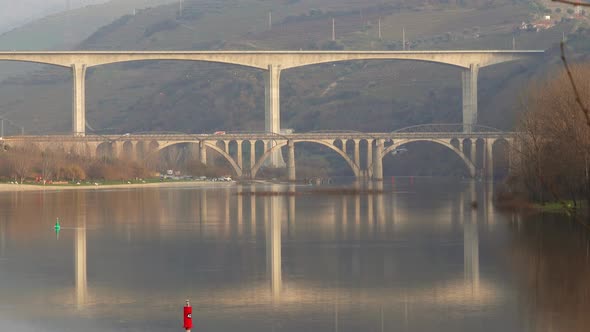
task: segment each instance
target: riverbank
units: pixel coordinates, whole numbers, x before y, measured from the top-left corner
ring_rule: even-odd
[[[172,188],[187,187],[200,187],[209,185],[220,186],[227,186],[234,185],[236,182],[221,182],[199,181],[175,181],[173,182],[157,182],[135,183],[102,184],[82,184],[78,185],[74,184],[62,185],[48,185],[26,184],[14,184],[0,183],[0,192],[40,191],[52,191],[75,190],[94,190],[117,189],[155,188],[164,188],[168,187]]]
[[[495,207],[501,210],[509,211],[513,211],[541,213],[552,213],[569,215],[583,210],[588,205],[584,202],[579,202],[577,206],[575,205],[573,201],[551,202],[540,203],[531,201],[523,195],[519,195],[503,192],[495,196],[494,203]]]

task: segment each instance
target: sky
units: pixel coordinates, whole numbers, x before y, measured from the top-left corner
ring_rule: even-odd
[[[106,2],[110,0],[0,0],[0,33],[16,27],[35,19],[48,15],[66,10],[69,2],[71,8],[77,8],[88,5]],[[121,2],[126,0],[117,0]]]

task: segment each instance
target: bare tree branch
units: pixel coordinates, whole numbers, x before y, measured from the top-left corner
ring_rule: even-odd
[[[576,1],[560,0],[551,0],[554,2],[562,3],[576,6],[589,7],[590,7],[590,3],[580,2]]]
[[[590,112],[588,108],[582,102],[580,94],[575,82],[571,71],[565,55],[565,43],[562,41],[560,44],[561,58],[574,93],[576,102],[582,111],[586,120],[587,127],[590,127]]]

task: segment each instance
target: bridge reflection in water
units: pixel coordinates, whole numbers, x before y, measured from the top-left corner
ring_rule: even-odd
[[[246,191],[255,192],[288,192],[283,196],[235,195],[231,189],[222,190],[223,194],[216,193],[215,201],[211,201],[209,190],[204,190],[199,193],[198,208],[194,209],[198,215],[195,219],[201,227],[195,232],[202,233],[200,238],[211,236],[203,226],[207,224],[207,219],[222,220],[226,227],[220,230],[226,238],[237,237],[244,237],[244,219],[250,219],[249,232],[251,236],[257,234],[257,207],[262,206],[264,229],[268,287],[273,303],[296,301],[301,295],[308,296],[315,291],[313,286],[307,286],[306,282],[288,281],[284,284],[282,264],[282,237],[294,237],[297,232],[296,207],[297,196],[295,186],[270,185],[266,187],[254,186],[237,189],[238,193]],[[363,233],[371,234],[375,240],[383,240],[383,233],[399,232],[410,226],[411,218],[405,205],[401,203],[404,193],[394,194],[354,195],[340,197],[339,211],[317,211],[320,215],[325,213],[326,219],[322,219],[322,228],[332,228],[345,239],[358,241]],[[469,296],[476,302],[493,300],[494,286],[488,282],[483,282],[485,288],[483,293],[479,270],[479,242],[478,221],[481,222],[477,210],[469,209],[469,202],[462,194],[459,199],[448,203],[452,205],[439,207],[442,217],[437,222],[440,227],[452,227],[459,225],[463,228],[464,268],[464,280],[449,281],[449,288],[437,290],[437,301],[453,301],[453,297],[464,299]],[[74,194],[76,206],[82,208],[75,213],[77,220],[75,231],[75,292],[76,304],[81,307],[88,302],[100,302],[100,291],[94,293],[95,298],[88,298],[87,261],[86,240],[87,236],[86,217],[89,211],[84,211],[87,194],[82,192]],[[363,272],[360,251],[354,251],[351,260],[352,273],[357,277]],[[391,278],[393,269],[393,256],[384,255],[383,260],[383,272],[385,278]],[[405,291],[404,298],[418,301],[429,296],[428,290],[416,290],[415,293]],[[336,288],[321,291],[337,297],[346,290]],[[164,230],[168,227],[167,214],[161,214],[159,220]],[[368,183],[369,188],[378,190],[382,189],[382,183]],[[474,182],[471,186],[470,200],[477,200]],[[491,209],[484,204],[484,222],[488,219]],[[490,197],[490,193],[482,192],[481,200]],[[230,204],[235,204],[236,208],[235,213],[229,208]],[[391,208],[386,210],[386,204],[390,204]],[[258,289],[261,285],[250,286]],[[288,291],[284,293],[285,285]]]
[[[360,305],[378,315],[385,326],[389,320],[383,317],[392,305],[404,307],[406,323],[409,327],[413,319],[413,306],[426,304],[435,306],[496,305],[501,302],[502,292],[493,280],[481,279],[479,264],[479,224],[486,224],[492,210],[488,207],[490,194],[476,190],[473,182],[464,193],[435,206],[436,217],[433,226],[447,233],[458,227],[463,229],[463,274],[447,273],[413,286],[406,278],[404,268],[414,269],[427,262],[399,260],[399,253],[406,255],[408,249],[421,251],[421,244],[412,245],[414,227],[426,222],[411,213],[415,203],[407,199],[411,194],[404,190],[375,194],[322,196],[323,204],[310,204],[318,194],[305,194],[306,188],[292,185],[257,185],[220,189],[178,190],[148,190],[136,192],[116,192],[84,191],[56,194],[43,193],[46,205],[68,200],[74,208],[66,218],[77,221],[71,238],[66,227],[59,241],[74,241],[74,288],[57,290],[52,297],[58,303],[73,298],[75,307],[81,310],[95,310],[102,305],[131,301],[146,290],[121,281],[106,282],[98,275],[88,277],[87,266],[105,265],[104,260],[126,259],[124,251],[121,258],[88,254],[87,245],[88,232],[95,232],[88,242],[97,251],[102,245],[92,240],[110,227],[133,245],[137,236],[146,236],[157,247],[170,242],[216,243],[207,254],[221,259],[236,249],[224,253],[223,245],[246,247],[251,243],[264,243],[266,274],[265,280],[243,278],[239,284],[219,281],[223,287],[187,287],[180,284],[172,288],[162,284],[163,290],[153,289],[150,306],[174,305],[176,299],[190,296],[195,307],[210,308],[212,300],[217,306],[253,305],[290,306],[311,302],[333,303],[334,327],[342,326],[342,310],[349,313],[351,306]],[[362,294],[349,284],[373,279],[376,266],[380,266],[384,287],[363,287]],[[313,258],[319,270],[308,269],[302,255],[309,251],[317,251],[318,257]],[[335,249],[339,252],[336,266],[322,267],[321,262],[331,256],[330,251]],[[179,282],[179,266],[169,266],[172,283]],[[6,221],[0,224],[0,249],[5,247]],[[173,214],[176,207],[191,206],[181,220]],[[354,185],[382,191],[382,183],[358,183]],[[468,207],[471,200],[484,202],[481,210],[473,210]],[[27,302],[40,301],[35,294],[23,294]],[[341,276],[339,282],[325,281],[335,273]],[[195,262],[185,261],[192,273],[199,272],[190,268]],[[285,195],[264,195],[269,192],[284,192]],[[250,263],[256,271],[257,262],[254,257]],[[111,269],[110,274],[126,273]],[[155,272],[167,278],[166,271]],[[301,207],[312,207],[314,211],[306,211]],[[106,198],[110,204],[97,203]],[[306,244],[294,246],[303,239]],[[143,213],[137,213],[136,207],[142,209]],[[450,246],[458,245],[451,240]]]

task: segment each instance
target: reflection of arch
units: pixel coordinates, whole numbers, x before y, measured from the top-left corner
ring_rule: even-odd
[[[242,170],[233,158],[227,153],[222,149],[216,145],[216,142],[212,143],[207,141],[202,141],[205,146],[217,152],[229,162],[235,172],[237,177],[241,177],[243,173]],[[163,149],[175,145],[187,143],[198,143],[192,140],[183,141],[171,142],[165,143],[158,146],[157,150],[152,151],[156,153],[160,152]]]
[[[306,139],[299,140],[294,140],[293,143],[314,143],[326,146],[337,153],[344,158],[352,170],[355,176],[358,177],[360,176],[360,169],[350,157],[341,150],[336,147],[328,142],[320,140]],[[280,141],[273,147],[265,152],[262,156],[256,163],[252,169],[251,174],[252,178],[256,178],[255,177],[260,168],[268,157],[270,156],[272,152],[283,147],[289,143],[286,141]]]
[[[475,166],[461,151],[456,148],[450,143],[442,140],[422,138],[417,138],[415,139],[411,139],[399,140],[395,141],[392,145],[384,149],[381,159],[394,150],[399,147],[410,143],[419,142],[429,142],[439,144],[446,147],[452,151],[460,157],[463,161],[468,169],[471,177],[474,177],[476,172]]]

